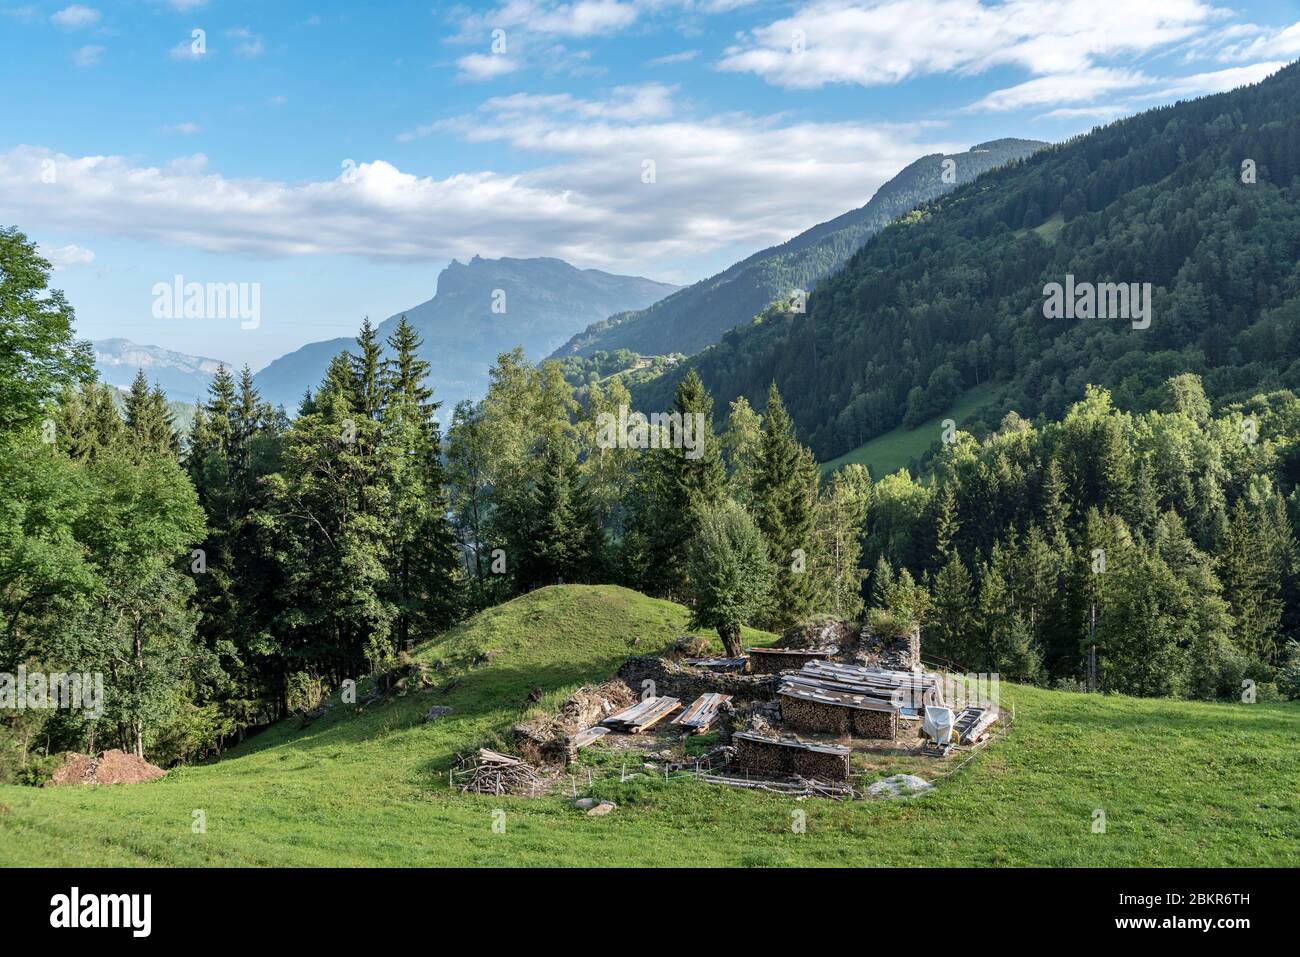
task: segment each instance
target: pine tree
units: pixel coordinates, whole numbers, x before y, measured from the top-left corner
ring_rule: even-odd
[[[813,598],[813,582],[807,571],[808,566],[818,560],[813,539],[813,514],[818,482],[818,468],[810,452],[799,445],[777,388],[773,382],[769,392],[758,471],[754,483],[755,520],[768,545],[770,558],[776,570],[770,621],[775,627],[785,627],[802,621],[810,610]]]
[[[954,552],[949,555],[946,563],[934,578],[932,589],[932,612],[922,633],[923,649],[927,654],[944,658],[963,666],[973,658],[975,607],[972,578],[962,559]]]
[[[134,447],[138,453],[177,456],[179,452],[179,439],[175,431],[173,419],[168,409],[166,397],[158,386],[150,390],[142,370],[138,370],[124,402],[126,425],[134,440]]]
[[[417,634],[424,638],[451,625],[459,617],[463,604],[459,551],[449,519],[450,506],[440,433],[434,417],[440,405],[432,401],[433,391],[425,385],[429,364],[418,357],[421,340],[404,316],[387,342],[391,357],[384,365],[382,379],[386,399],[380,448],[382,480],[387,483],[393,512],[391,552],[393,561],[388,588],[397,611],[393,636],[399,652]]]

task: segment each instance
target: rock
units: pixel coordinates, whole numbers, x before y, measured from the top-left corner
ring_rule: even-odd
[[[603,802],[587,810],[587,816],[603,816],[611,812],[616,809],[616,805],[609,802]]]
[[[448,706],[434,706],[425,714],[424,718],[425,722],[430,722],[447,715],[453,713],[453,709]]]
[[[887,799],[906,797],[932,790],[933,785],[921,778],[914,775],[904,774],[897,774],[872,783],[867,790],[872,796]]]
[[[574,801],[574,806],[583,810],[588,810],[594,808],[598,802],[593,798],[586,797],[584,798],[580,798]]]
[[[708,641],[698,636],[684,636],[677,639],[672,652],[679,657],[692,658],[704,658],[709,656],[711,649]]]

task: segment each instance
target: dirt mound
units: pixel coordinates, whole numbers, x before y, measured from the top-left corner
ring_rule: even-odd
[[[120,750],[110,750],[96,757],[69,751],[64,754],[62,763],[49,782],[47,786],[58,786],[82,784],[134,784],[157,779],[166,775],[164,770],[140,758]]]
[[[605,717],[633,703],[637,699],[630,688],[620,680],[612,680],[595,687],[586,686],[579,689],[564,701],[555,715],[542,715],[516,725],[513,730],[514,743],[526,760],[538,764],[551,764],[564,763],[572,757],[569,740],[572,735],[592,726]]]

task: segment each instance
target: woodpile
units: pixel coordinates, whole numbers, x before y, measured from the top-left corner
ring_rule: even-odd
[[[846,781],[849,776],[849,748],[839,745],[811,744],[792,737],[767,737],[747,732],[738,732],[732,736],[732,743],[736,750],[734,765],[743,770],[782,777],[801,777],[823,781]]]
[[[543,784],[542,780],[531,766],[520,759],[481,747],[475,757],[460,759],[458,768],[450,773],[454,784],[459,786],[462,793],[475,793],[497,795],[526,794],[534,796]]]
[[[651,697],[647,698],[604,719],[601,724],[612,729],[634,734],[639,734],[656,724],[681,706],[679,699],[663,696]]]
[[[776,674],[786,670],[797,669],[810,661],[827,659],[838,652],[836,647],[821,649],[773,648],[748,648],[751,674]]]
[[[780,693],[782,720],[784,724],[796,730],[892,740],[897,737],[898,708],[884,701],[843,692],[826,691],[787,684]]]
[[[672,724],[680,726],[689,733],[704,734],[717,717],[720,707],[731,700],[731,696],[717,693],[707,693],[698,698],[673,720]]]

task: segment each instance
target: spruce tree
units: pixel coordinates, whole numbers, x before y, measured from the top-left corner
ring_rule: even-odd
[[[802,621],[810,611],[813,597],[813,583],[806,570],[817,559],[813,537],[813,511],[817,492],[818,468],[810,452],[799,444],[777,388],[774,382],[770,387],[764,421],[758,471],[754,483],[754,506],[756,523],[768,544],[770,557],[776,570],[770,621],[773,626],[785,627]]]

